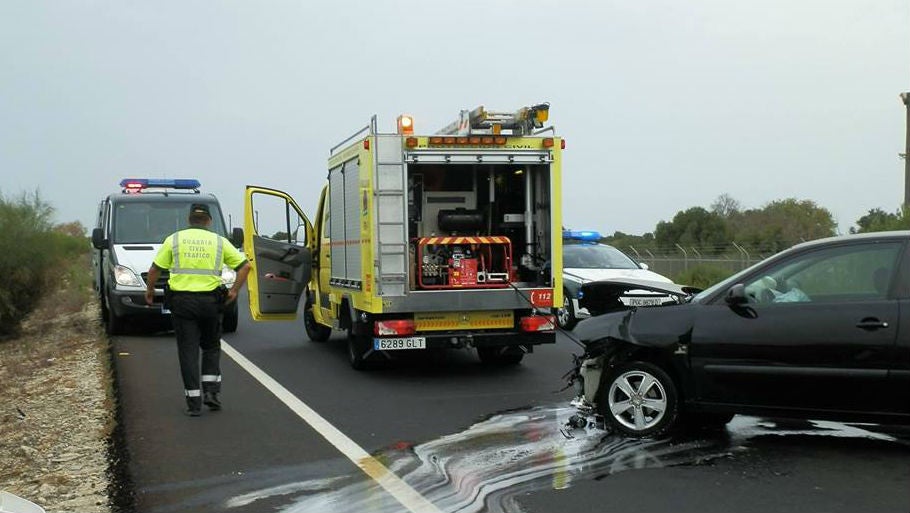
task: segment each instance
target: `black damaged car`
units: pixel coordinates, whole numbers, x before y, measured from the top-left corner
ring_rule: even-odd
[[[836,237],[801,244],[765,260],[697,294],[684,287],[655,283],[649,285],[680,298],[678,305],[629,309],[616,300],[624,289],[649,286],[639,281],[614,280],[587,284],[584,293],[590,311],[603,313],[579,323],[573,333],[587,348],[573,375],[580,396],[573,403],[584,413],[600,413],[612,430],[636,437],[657,436],[683,424],[722,426],[738,413],[755,415],[856,421],[910,423],[910,232],[884,232]]]

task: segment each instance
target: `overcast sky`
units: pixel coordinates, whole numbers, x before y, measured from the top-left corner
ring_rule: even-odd
[[[903,200],[903,153],[906,113],[897,94],[910,89],[910,2],[903,0],[656,0],[406,2],[402,1],[76,1],[0,0],[0,191],[6,198],[37,189],[57,210],[58,222],[78,220],[91,227],[96,205],[124,177],[194,177],[219,198],[236,225],[241,217],[244,185],[264,185],[289,192],[311,213],[326,175],[327,150],[378,114],[380,130],[392,131],[399,112],[414,114],[418,132],[430,133],[453,121],[460,110],[483,105],[492,110],[510,110],[545,101],[551,102],[550,120],[568,141],[564,161],[564,224],[571,228],[643,234],[684,208],[709,205],[726,192],[750,209],[787,196],[812,200],[832,211],[843,233],[872,207],[894,212]]]

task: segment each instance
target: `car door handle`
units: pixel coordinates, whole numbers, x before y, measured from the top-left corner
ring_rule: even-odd
[[[881,321],[876,318],[865,318],[855,325],[858,328],[871,331],[877,329],[886,328],[889,326],[887,322]]]

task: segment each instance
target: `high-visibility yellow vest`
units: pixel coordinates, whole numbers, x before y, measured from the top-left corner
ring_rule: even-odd
[[[221,278],[224,261],[225,238],[202,228],[189,228],[175,233],[168,237],[155,259],[155,264],[170,271],[168,283],[171,290],[197,292],[212,291],[222,284]]]

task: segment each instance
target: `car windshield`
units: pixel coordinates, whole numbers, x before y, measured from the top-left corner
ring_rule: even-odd
[[[626,255],[614,247],[601,244],[570,244],[563,247],[563,268],[600,269],[638,269],[639,265]]]
[[[188,227],[188,220],[190,205],[195,202],[188,201],[174,202],[151,201],[145,202],[132,201],[115,204],[112,223],[113,233],[113,242],[119,244],[154,243],[161,243],[168,236],[174,232]],[[224,235],[225,231],[220,211],[217,204],[208,203],[213,220],[211,230],[216,233]]]

